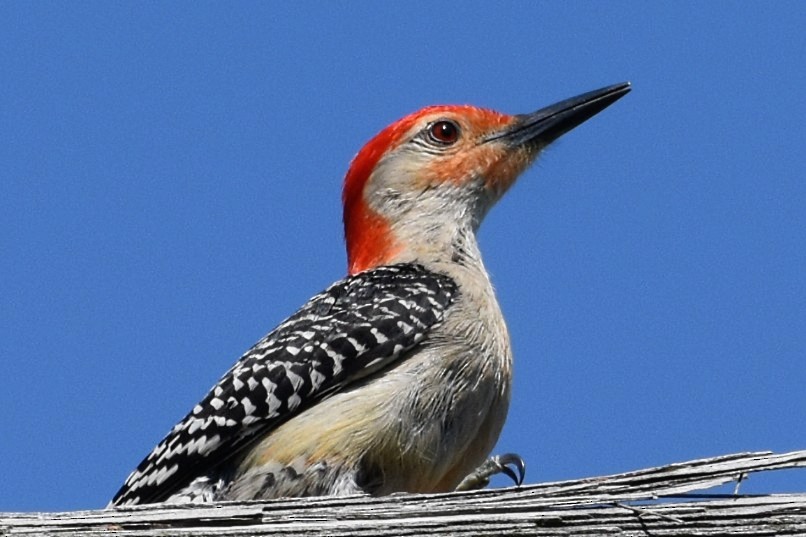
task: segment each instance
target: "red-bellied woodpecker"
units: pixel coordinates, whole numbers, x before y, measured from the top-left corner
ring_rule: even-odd
[[[503,471],[520,482],[524,469],[519,457],[511,455],[486,460],[502,429],[510,399],[512,357],[507,329],[479,251],[475,233],[487,212],[549,143],[627,94],[631,86],[624,82],[568,99],[530,114],[513,116],[468,106],[435,106],[422,109],[385,128],[356,155],[346,176],[343,193],[344,221],[350,275],[316,296],[243,355],[202,400],[144,459],[112,500],[112,505],[164,502],[264,499],[273,497],[365,493],[381,495],[398,491],[435,492],[483,485],[491,474]],[[518,466],[519,477],[507,465]]]

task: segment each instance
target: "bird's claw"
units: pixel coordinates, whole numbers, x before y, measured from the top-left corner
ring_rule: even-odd
[[[470,474],[464,478],[462,482],[457,486],[456,490],[475,490],[483,488],[487,486],[492,476],[500,473],[506,475],[512,479],[516,486],[520,486],[524,482],[526,466],[524,461],[518,454],[509,453],[500,455],[492,456],[483,463]],[[513,465],[515,469],[509,467]]]
[[[516,486],[521,486],[525,478],[526,466],[525,461],[519,455],[512,453],[508,453],[501,455],[490,458],[495,461],[499,468],[499,471],[512,479]],[[515,472],[509,465],[513,465],[517,471],[517,475]]]

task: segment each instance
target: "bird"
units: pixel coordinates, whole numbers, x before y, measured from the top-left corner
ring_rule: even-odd
[[[515,453],[489,457],[505,422],[512,390],[512,351],[507,327],[475,236],[486,214],[549,144],[630,92],[628,81],[578,95],[527,114],[512,115],[469,105],[435,105],[413,112],[380,131],[354,157],[344,179],[342,197],[348,275],[316,295],[240,357],[184,419],[180,420],[128,477],[110,503],[110,507],[155,503],[193,503],[305,496],[445,492],[486,486],[492,474],[505,473],[521,484],[526,464]]]

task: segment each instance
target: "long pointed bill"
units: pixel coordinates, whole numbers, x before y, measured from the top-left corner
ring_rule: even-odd
[[[597,114],[628,93],[631,89],[629,81],[585,93],[575,97],[564,100],[539,110],[533,113],[516,116],[517,120],[509,127],[490,136],[485,141],[499,140],[508,143],[512,147],[531,146],[544,147],[565,133]]]

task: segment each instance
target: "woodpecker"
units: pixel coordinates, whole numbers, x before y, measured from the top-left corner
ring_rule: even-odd
[[[567,99],[527,115],[510,115],[471,106],[430,106],[409,115],[382,130],[358,152],[347,172],[343,188],[343,215],[349,275],[320,293],[246,352],[184,419],[179,422],[129,476],[109,505],[263,499],[290,496],[364,494],[383,495],[395,492],[439,492],[484,486],[490,475],[502,471],[520,482],[525,468],[517,455],[487,458],[501,432],[510,401],[512,353],[507,328],[478,248],[476,232],[485,215],[548,144],[629,93],[630,83],[620,83]]]

